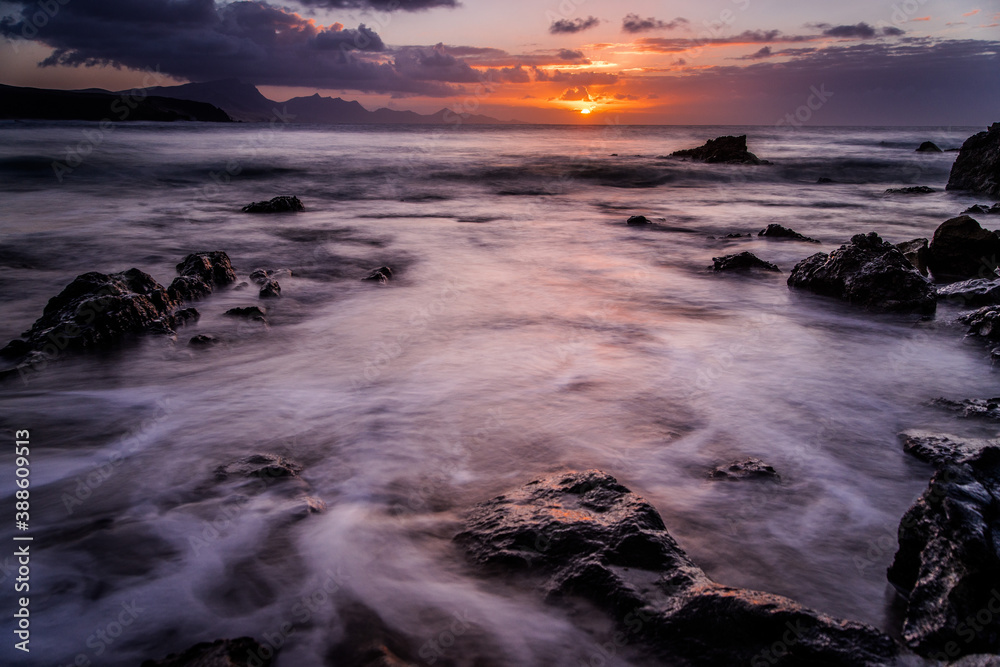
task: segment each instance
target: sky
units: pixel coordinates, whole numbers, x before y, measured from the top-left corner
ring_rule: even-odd
[[[979,126],[1000,120],[1000,0],[685,0],[667,1],[541,0],[252,0],[233,2],[210,0],[0,0],[0,83],[47,88],[124,90],[134,87],[239,78],[276,101],[317,93],[357,100],[370,109],[385,107],[430,113],[442,108],[528,122],[605,124],[886,125]]]

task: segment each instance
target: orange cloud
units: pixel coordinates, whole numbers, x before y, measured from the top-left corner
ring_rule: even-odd
[[[919,22],[930,21],[932,17],[928,16],[924,16],[926,17],[919,17],[911,19],[911,22]]]
[[[975,9],[975,10],[962,14],[963,17],[968,17],[973,16],[977,14],[982,10],[979,9]]]

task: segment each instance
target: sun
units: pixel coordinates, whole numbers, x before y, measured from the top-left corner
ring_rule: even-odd
[[[591,109],[587,108],[583,108],[585,109],[581,109],[580,113],[586,115],[590,114],[591,113]]]

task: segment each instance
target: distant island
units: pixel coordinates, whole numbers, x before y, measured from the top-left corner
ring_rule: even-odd
[[[98,89],[71,91],[30,88],[0,85],[0,119],[144,121],[259,122],[274,121],[316,124],[420,124],[424,125],[489,124],[520,124],[520,121],[502,121],[485,115],[463,114],[444,108],[433,114],[426,114],[382,108],[372,111],[365,109],[359,102],[315,95],[276,102],[262,95],[254,85],[231,79],[116,92]]]

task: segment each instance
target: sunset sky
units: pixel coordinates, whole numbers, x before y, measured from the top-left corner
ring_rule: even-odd
[[[600,0],[461,0],[322,0],[227,2],[205,0],[0,0],[0,83],[35,87],[127,89],[131,87],[236,78],[255,84],[266,96],[279,100],[316,93],[358,100],[370,109],[382,106],[430,113],[443,107],[529,122],[586,123],[773,124],[795,112],[812,124],[983,125],[1000,119],[1000,0],[847,0],[815,2],[780,0],[702,0],[607,2]]]

